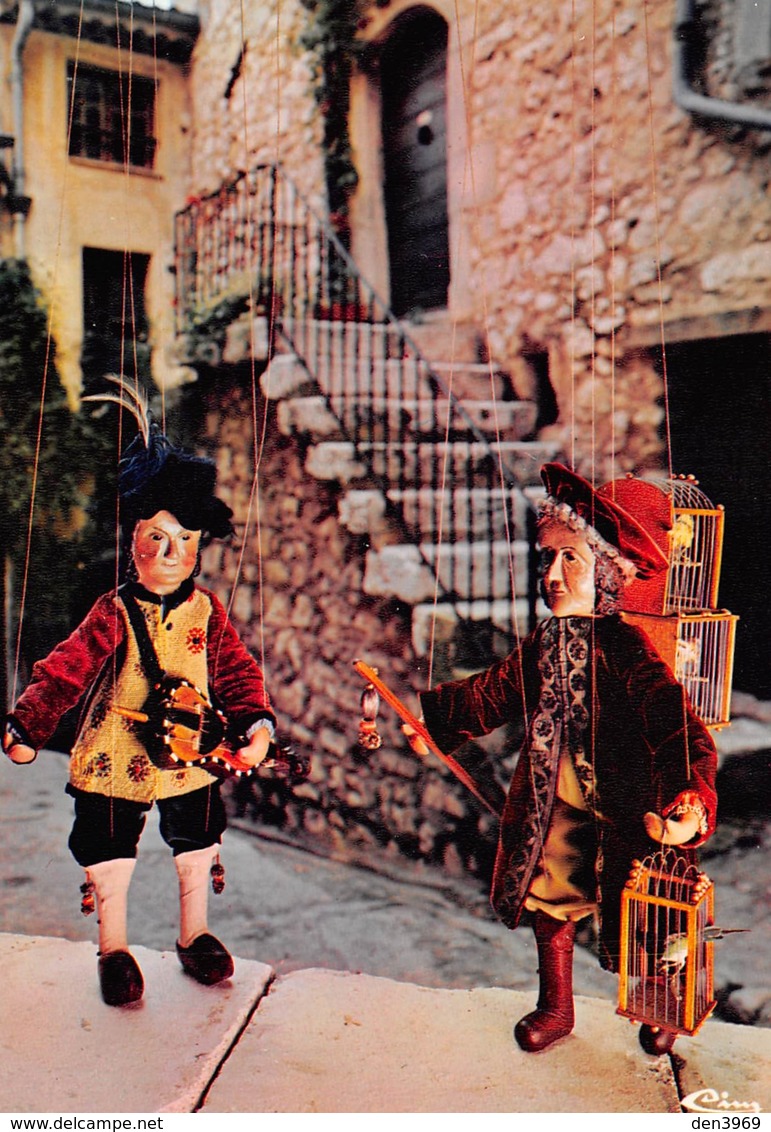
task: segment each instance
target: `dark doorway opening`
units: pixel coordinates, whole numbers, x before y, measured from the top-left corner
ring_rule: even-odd
[[[389,251],[392,307],[397,315],[446,307],[450,275],[447,198],[446,80],[448,30],[444,18],[428,8],[418,7],[399,17],[381,55],[382,130],[384,157],[384,188]]]
[[[672,446],[673,471],[693,474],[709,500],[726,508],[725,537],[718,604],[740,616],[737,635],[734,687],[771,700],[771,605],[768,594],[768,564],[771,559],[771,496],[768,480],[771,409],[771,334],[757,334],[678,343],[666,347]]]
[[[149,396],[152,392],[149,335],[145,296],[150,257],[144,254],[87,247],[83,249],[83,321],[84,333],[81,362],[86,393],[116,392],[105,380],[106,375],[121,375],[131,380],[136,379]],[[82,570],[79,607],[75,610],[79,621],[98,595],[113,588],[122,572],[117,568],[117,473],[118,453],[130,443],[136,432],[135,421],[114,406],[104,405],[92,410],[98,416],[106,453],[115,454],[100,469],[96,478],[90,509],[95,531],[95,548]]]
[[[145,299],[146,280],[150,257],[144,254],[89,248],[83,248],[83,308],[84,334],[81,364],[87,385],[107,374],[122,374],[139,378],[146,387],[150,378],[150,354]]]

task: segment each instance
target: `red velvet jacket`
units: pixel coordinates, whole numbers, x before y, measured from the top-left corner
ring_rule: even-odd
[[[717,803],[714,785],[718,759],[712,737],[690,707],[684,691],[643,632],[614,616],[593,619],[586,700],[590,718],[585,733],[597,794],[598,851],[595,863],[596,894],[601,916],[600,956],[603,966],[617,970],[620,896],[633,860],[654,853],[658,847],[646,835],[642,816],[648,811],[666,814],[681,793],[694,790],[707,811],[707,831],[691,844],[699,844],[714,831]],[[420,696],[426,725],[439,747],[449,754],[470,737],[483,735],[516,718],[532,722],[540,697],[539,649],[545,621],[508,657],[487,670],[463,680],[446,683]],[[530,733],[520,754],[503,811],[491,895],[496,914],[511,928],[517,926],[550,819],[557,785],[557,760],[547,769],[532,757]]]
[[[100,597],[81,624],[45,658],[34,664],[30,682],[15,706],[10,718],[30,746],[39,749],[48,741],[63,714],[77,703],[92,686],[108,661],[120,651],[129,630],[122,610],[114,592]],[[206,644],[209,687],[231,724],[241,733],[260,719],[268,719],[275,724],[261,669],[238,637],[220,601],[210,591],[199,588],[212,604]],[[161,599],[137,586],[135,592],[144,601]],[[181,600],[194,591],[191,581],[178,590]]]

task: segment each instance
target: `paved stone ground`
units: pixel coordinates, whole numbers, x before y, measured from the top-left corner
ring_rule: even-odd
[[[727,1089],[733,1101],[769,1107],[769,1030],[709,1021],[695,1038],[678,1040],[673,1059],[647,1059],[638,1048],[635,1029],[615,1014],[616,983],[586,950],[577,950],[575,976],[578,1023],[575,1033],[551,1052],[524,1060],[511,1038],[511,1024],[534,1003],[537,979],[531,932],[509,932],[494,919],[477,887],[418,869],[407,882],[352,868],[234,829],[227,831],[223,857],[228,870],[226,891],[211,902],[211,925],[239,958],[232,986],[207,990],[185,980],[172,952],[177,926],[176,875],[154,815],[150,815],[130,896],[130,936],[146,974],[148,993],[139,1011],[112,1011],[99,1000],[95,956],[96,923],[79,912],[80,871],[67,850],[72,801],[64,794],[68,761],[60,755],[44,751],[33,766],[19,769],[0,759],[0,932],[7,978],[1,1009],[0,1107],[13,1111],[325,1111],[543,1111],[676,1111],[683,1096],[702,1089]],[[706,866],[717,885],[717,917],[725,926],[752,926],[752,931],[716,946],[716,985],[725,987],[723,1013],[768,1026],[771,959],[768,948],[770,827],[757,807],[750,824],[730,820],[722,829]],[[721,740],[724,757],[751,755],[753,775],[769,735],[768,723],[752,719]],[[170,1011],[185,1034],[172,1071],[156,1077],[147,1070],[163,1053]],[[104,1061],[103,1092],[97,1099],[92,1084],[78,1093],[76,1064]],[[124,1051],[119,1078],[109,1076],[116,1040]],[[748,793],[740,774],[739,811]]]
[[[237,957],[234,977],[215,987],[202,987],[184,975],[173,953],[134,947],[145,976],[146,992],[141,1002],[119,1011],[103,1004],[94,976],[95,947],[92,943],[0,933],[0,962],[5,976],[0,1006],[0,1110],[10,1113],[432,1113],[457,1112],[658,1113],[715,1110],[715,1101],[727,1097],[734,1112],[768,1111],[771,1101],[771,1030],[714,1022],[693,1037],[680,1039],[672,1057],[648,1057],[638,1046],[636,1028],[616,1015],[612,1002],[577,996],[574,1033],[539,1055],[522,1053],[511,1038],[511,1021],[530,1007],[530,992],[486,987],[470,990],[435,989],[364,974],[314,968],[277,975],[269,966]]]

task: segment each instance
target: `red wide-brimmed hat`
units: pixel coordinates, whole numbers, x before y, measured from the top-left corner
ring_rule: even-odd
[[[597,489],[597,494],[603,498],[611,501],[640,523],[653,539],[665,555],[668,555],[673,521],[672,499],[660,486],[629,474],[624,478],[612,481]]]
[[[549,496],[559,506],[565,506],[596,532],[605,543],[617,550],[621,557],[631,563],[640,578],[647,578],[667,568],[668,560],[665,553],[640,522],[615,502],[610,493],[602,489],[595,490],[589,482],[562,464],[549,462],[541,470],[541,477]]]

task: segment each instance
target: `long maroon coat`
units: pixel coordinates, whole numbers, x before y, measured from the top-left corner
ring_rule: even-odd
[[[713,740],[690,706],[684,691],[643,632],[613,615],[592,620],[590,657],[587,665],[589,721],[584,733],[588,759],[593,763],[598,843],[594,868],[600,920],[600,961],[605,968],[617,969],[621,891],[628,877],[632,861],[657,850],[644,830],[643,815],[648,811],[666,814],[683,792],[695,791],[707,811],[707,828],[684,852],[703,842],[714,830],[717,800],[714,787],[717,759]],[[529,725],[539,704],[541,680],[538,664],[545,621],[510,655],[487,670],[462,680],[448,682],[420,696],[426,725],[440,749],[449,754],[469,738],[486,734],[510,721],[524,718]],[[502,818],[491,892],[492,905],[503,922],[512,929],[518,924],[551,817],[557,786],[558,759],[533,758],[530,726],[508,792]]]

